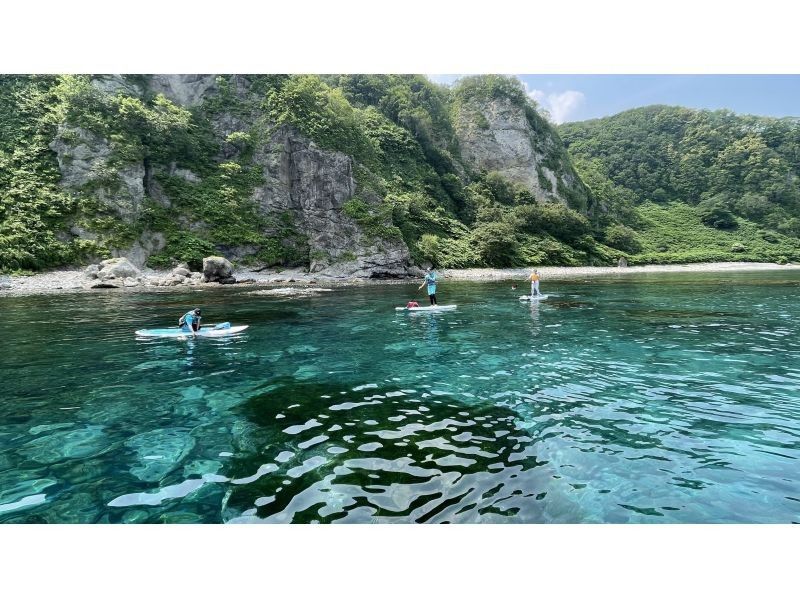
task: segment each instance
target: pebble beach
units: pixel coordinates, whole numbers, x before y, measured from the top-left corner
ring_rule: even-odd
[[[552,266],[536,267],[543,280],[585,278],[589,277],[618,276],[647,273],[731,272],[793,270],[800,269],[800,264],[780,265],[773,263],[733,262],[719,262],[673,265],[656,265],[621,267],[564,267]],[[70,292],[96,292],[100,289],[86,289],[87,278],[84,269],[63,269],[23,276],[9,275],[0,276],[0,297]],[[295,284],[299,286],[315,285],[335,286],[402,283],[405,279],[374,280],[359,278],[335,277],[305,272],[301,268],[276,271],[260,271],[238,270],[233,273],[239,281],[234,287],[248,286],[273,288]],[[445,279],[471,281],[512,280],[523,280],[533,268],[496,269],[492,268],[476,268],[455,270],[439,269],[439,275]],[[113,292],[128,292],[135,290],[149,289],[148,280],[165,276],[167,272],[144,270],[144,284],[135,288],[112,289]],[[166,291],[177,288],[185,291],[185,287],[161,287],[152,286],[153,290]],[[216,283],[201,283],[196,286],[220,286]]]

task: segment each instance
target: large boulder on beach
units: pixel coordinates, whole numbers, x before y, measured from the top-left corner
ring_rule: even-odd
[[[233,273],[233,266],[226,258],[219,256],[210,256],[203,259],[203,280],[206,282],[213,282],[230,279]]]
[[[100,263],[100,268],[97,274],[97,278],[104,281],[119,279],[123,280],[127,278],[140,278],[142,274],[127,258],[122,257],[118,258],[113,258],[105,260]]]
[[[96,264],[90,264],[84,271],[85,276],[90,279],[96,279],[98,276],[100,270],[100,266]]]
[[[621,268],[628,267],[628,262],[626,258],[624,257],[620,257],[618,261],[618,262],[617,266]]]

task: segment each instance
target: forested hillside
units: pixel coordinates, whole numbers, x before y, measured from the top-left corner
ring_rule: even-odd
[[[558,129],[578,170],[596,194],[612,198],[608,205],[625,206],[612,215],[620,226],[612,226],[605,238],[612,244],[619,240],[643,262],[730,259],[731,252],[740,259],[777,260],[799,259],[797,240],[800,230],[800,126],[798,119],[780,119],[737,115],[727,111],[704,111],[664,106],[650,106],[595,120],[562,125]]]
[[[592,235],[592,195],[575,172],[556,132],[538,112],[516,79],[496,76],[468,77],[450,90],[419,76],[214,76],[196,75],[78,76],[0,76],[0,268],[32,270],[83,262],[110,255],[123,255],[155,267],[183,261],[196,265],[208,253],[222,253],[243,265],[304,265],[315,271],[364,275],[399,275],[410,265],[428,262],[447,267],[533,263],[577,263],[615,259]]]
[[[416,75],[108,75],[4,76],[0,76],[0,271],[36,270],[85,263],[109,256],[125,256],[141,266],[166,267],[184,261],[195,268],[207,254],[222,254],[241,266],[301,266],[330,275],[403,276],[411,266],[429,263],[445,267],[613,264],[623,255],[632,263],[738,260],[779,261],[800,260],[800,127],[797,122],[657,106],[633,110],[610,118],[552,127],[516,78],[490,75],[464,78],[448,88]]]

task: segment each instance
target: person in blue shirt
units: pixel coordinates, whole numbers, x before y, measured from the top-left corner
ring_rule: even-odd
[[[193,333],[193,337],[196,332],[200,330],[201,326],[200,322],[201,318],[201,311],[198,307],[183,315],[179,320],[179,324],[184,331]]]
[[[425,278],[423,282],[418,288],[418,290],[423,288],[427,283],[427,291],[429,296],[430,304],[433,306],[437,305],[436,293],[437,275],[435,270],[429,267],[426,270]]]

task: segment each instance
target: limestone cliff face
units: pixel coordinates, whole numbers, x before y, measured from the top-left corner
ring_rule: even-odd
[[[130,221],[135,217],[144,197],[144,182],[145,170],[142,162],[134,162],[109,168],[112,151],[109,141],[79,127],[60,125],[57,136],[49,146],[56,154],[62,176],[62,185],[75,191],[91,188],[91,193],[102,203],[124,220]]]
[[[495,171],[512,181],[524,184],[539,202],[552,201],[566,203],[563,190],[568,189],[580,194],[585,193],[583,186],[566,159],[557,136],[544,121],[538,123],[540,131],[535,130],[524,108],[509,98],[501,97],[485,102],[465,102],[457,113],[454,124],[463,160],[470,167],[476,170]]]
[[[256,190],[254,198],[264,213],[289,211],[307,236],[311,252],[311,270],[329,274],[361,276],[397,276],[406,274],[410,261],[408,249],[402,241],[368,239],[359,226],[342,211],[343,205],[356,194],[352,158],[342,153],[320,149],[314,143],[287,126],[282,126],[275,129],[264,144],[257,149],[255,161],[263,167],[265,183]]]
[[[373,227],[370,232],[348,215],[347,202],[354,198],[377,205],[383,201],[376,191],[360,192],[353,171],[367,167],[354,162],[353,156],[321,147],[289,125],[271,122],[256,83],[246,76],[229,76],[222,80],[213,75],[163,75],[141,76],[102,75],[93,77],[90,83],[99,94],[124,94],[150,101],[154,94],[162,94],[176,104],[191,110],[201,127],[212,126],[205,147],[219,147],[219,154],[203,158],[212,162],[209,167],[236,160],[251,172],[254,166],[264,176],[251,195],[266,222],[283,221],[254,235],[256,239],[263,234],[264,243],[244,246],[216,245],[214,250],[233,260],[271,250],[276,240],[295,251],[289,259],[308,262],[311,271],[340,276],[386,277],[403,276],[413,271],[409,249],[402,239],[385,235],[393,230],[375,224],[376,210],[359,221]],[[456,136],[454,163],[465,181],[481,171],[493,171],[528,188],[538,202],[563,202],[584,210],[587,191],[575,173],[555,131],[523,101],[501,95],[497,97],[467,96],[455,111],[451,123]],[[128,227],[127,242],[131,245],[113,248],[112,254],[126,257],[140,267],[150,255],[163,249],[168,242],[160,230],[143,230],[142,208],[149,199],[167,210],[188,200],[171,198],[163,177],[178,177],[191,184],[202,184],[201,176],[174,163],[138,160],[135,152],[120,152],[112,134],[110,140],[74,125],[63,123],[50,147],[56,153],[64,187],[102,205],[105,219],[109,215]],[[209,227],[188,209],[174,219],[185,230],[200,234]],[[88,239],[97,239],[89,220],[74,224],[71,234]],[[229,139],[248,139],[240,145]]]
[[[269,132],[255,136],[258,140],[252,162],[263,169],[264,182],[254,190],[253,199],[265,216],[289,213],[298,233],[307,239],[311,271],[338,276],[375,277],[404,276],[410,266],[410,253],[402,240],[373,239],[365,235],[357,223],[343,212],[342,207],[357,191],[353,173],[353,159],[346,154],[322,149],[290,127],[261,122],[260,130]],[[50,147],[56,152],[64,186],[71,191],[93,196],[123,223],[134,223],[146,196],[167,207],[171,201],[167,193],[148,173],[142,161],[108,167],[114,151],[110,141],[80,128],[64,124]],[[153,75],[147,83],[149,93],[161,93],[176,104],[186,107],[197,106],[217,91],[214,75]],[[138,266],[142,266],[150,254],[163,248],[166,241],[158,231],[146,231],[131,246],[115,249],[112,254],[126,257]],[[261,114],[222,114],[216,116],[212,123],[216,136],[222,141],[231,133],[251,130]],[[117,75],[104,75],[93,79],[93,87],[105,93],[140,96],[145,93],[141,85]],[[220,247],[220,251],[232,260],[252,252],[252,248]],[[199,180],[195,174],[172,166],[168,174],[192,182]],[[222,143],[220,161],[232,159],[238,150]],[[82,238],[94,239],[95,235],[79,226],[73,226],[71,233]],[[239,94],[247,94],[245,82],[233,80]],[[192,230],[196,223],[186,222],[185,226]],[[108,172],[115,173],[109,178],[104,175]]]
[[[160,93],[175,103],[185,107],[191,107],[199,105],[209,93],[213,93],[216,88],[216,75],[204,75],[192,74],[190,75],[153,75],[149,81],[149,88],[154,93]]]

